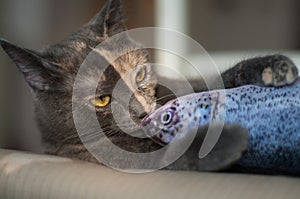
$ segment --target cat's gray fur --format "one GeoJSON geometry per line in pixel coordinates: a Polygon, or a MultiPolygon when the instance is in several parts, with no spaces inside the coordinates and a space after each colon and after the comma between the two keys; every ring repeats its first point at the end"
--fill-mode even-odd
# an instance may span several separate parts
{"type": "MultiPolygon", "coordinates": [[[[113,35],[126,30],[121,9],[122,5],[119,0],[110,0],[104,7],[91,21],[59,43],[47,47],[39,52],[19,47],[5,40],[1,40],[0,44],[11,59],[15,62],[17,66],[24,75],[26,81],[33,91],[37,122],[42,135],[45,151],[47,153],[95,162],[98,162],[86,149],[79,138],[74,124],[72,112],[72,100],[73,84],[80,66],[85,58],[97,45],[113,35]]],[[[255,59],[242,63],[223,73],[225,87],[234,87],[249,83],[261,83],[260,76],[265,67],[274,67],[275,63],[284,61],[285,65],[293,69],[294,76],[298,74],[291,60],[281,55],[275,55],[255,59]],[[256,67],[250,67],[256,62],[256,67]]],[[[149,139],[141,139],[132,137],[122,132],[114,122],[110,108],[103,108],[96,111],[100,125],[107,131],[107,135],[113,143],[131,152],[149,152],[161,147],[149,139]]],[[[157,77],[150,68],[148,80],[130,101],[130,111],[132,119],[138,123],[147,112],[152,111],[157,99],[168,94],[168,90],[155,84],[157,77]],[[144,101],[137,100],[137,97],[142,97],[144,101]]],[[[125,59],[131,67],[148,62],[148,53],[143,50],[137,50],[120,57],[120,62],[109,63],[109,52],[100,56],[110,64],[103,74],[105,78],[99,82],[96,94],[109,93],[121,76],[119,72],[124,69],[125,59]]],[[[209,157],[204,162],[194,157],[200,148],[193,146],[177,161],[168,168],[175,169],[191,169],[200,170],[210,164],[209,157]]],[[[230,145],[235,145],[234,150],[228,145],[227,161],[222,160],[225,148],[220,150],[216,146],[217,153],[214,153],[214,168],[222,168],[239,157],[246,146],[238,141],[230,145]],[[219,155],[220,161],[216,160],[219,155]]],[[[242,139],[247,139],[245,130],[237,125],[224,127],[223,136],[229,135],[236,135],[242,139]]],[[[194,85],[197,91],[205,89],[205,85],[200,84],[198,79],[194,85]]],[[[124,39],[132,46],[139,45],[128,38],[124,39]]],[[[86,81],[95,81],[96,76],[86,76],[86,81]]],[[[85,111],[95,111],[85,103],[85,111]]],[[[221,147],[229,139],[220,139],[221,147]]],[[[102,66],[90,70],[103,70],[102,66]]],[[[114,50],[120,50],[121,46],[116,45],[114,50]]],[[[83,83],[81,89],[88,89],[83,83]]],[[[130,119],[125,117],[124,123],[130,119]]]]}

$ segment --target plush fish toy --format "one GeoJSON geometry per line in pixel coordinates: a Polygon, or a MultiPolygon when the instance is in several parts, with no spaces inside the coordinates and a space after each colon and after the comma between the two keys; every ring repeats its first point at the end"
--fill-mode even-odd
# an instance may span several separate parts
{"type": "Polygon", "coordinates": [[[149,137],[162,145],[172,144],[173,139],[184,139],[191,131],[214,122],[223,122],[226,124],[241,124],[248,132],[248,147],[236,164],[237,165],[244,168],[256,168],[260,170],[285,172],[295,174],[300,174],[300,81],[298,78],[293,85],[282,87],[261,87],[252,85],[248,85],[231,89],[217,90],[186,95],[170,101],[152,113],[145,117],[142,122],[144,130],[149,137]]]}

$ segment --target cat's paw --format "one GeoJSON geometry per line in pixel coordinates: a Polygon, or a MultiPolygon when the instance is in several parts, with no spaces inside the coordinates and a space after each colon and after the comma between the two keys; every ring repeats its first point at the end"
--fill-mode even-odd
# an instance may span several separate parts
{"type": "Polygon", "coordinates": [[[278,59],[272,60],[272,57],[270,61],[272,63],[264,69],[262,73],[262,80],[265,86],[266,85],[277,86],[281,86],[288,85],[294,82],[298,76],[298,71],[294,63],[289,59],[285,57],[281,57],[278,59]]]}
{"type": "Polygon", "coordinates": [[[262,57],[258,57],[242,61],[237,64],[232,68],[225,72],[224,77],[230,80],[230,74],[234,78],[233,82],[231,86],[233,87],[242,86],[248,84],[252,84],[262,86],[283,86],[288,85],[292,83],[297,79],[298,75],[298,70],[296,66],[291,59],[283,55],[278,54],[276,55],[266,56],[262,57]]]}

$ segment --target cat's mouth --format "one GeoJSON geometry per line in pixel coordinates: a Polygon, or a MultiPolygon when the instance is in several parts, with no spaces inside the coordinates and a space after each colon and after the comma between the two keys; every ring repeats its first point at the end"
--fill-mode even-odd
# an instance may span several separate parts
{"type": "Polygon", "coordinates": [[[148,114],[147,112],[144,112],[139,115],[137,117],[140,121],[144,119],[148,114]]]}
{"type": "Polygon", "coordinates": [[[152,103],[152,104],[147,105],[147,108],[140,111],[130,111],[130,116],[131,118],[134,122],[136,124],[139,126],[143,125],[142,124],[142,121],[147,115],[155,110],[157,105],[156,103],[152,103]]]}
{"type": "Polygon", "coordinates": [[[145,138],[147,137],[145,133],[142,128],[143,124],[142,124],[144,120],[148,115],[148,113],[144,111],[145,112],[138,113],[140,114],[135,113],[131,113],[130,116],[132,121],[127,123],[128,124],[124,124],[123,128],[121,128],[121,130],[129,135],[133,136],[134,137],[145,138]]]}
{"type": "Polygon", "coordinates": [[[132,120],[135,125],[139,126],[141,125],[141,121],[142,121],[144,117],[146,117],[148,113],[147,112],[143,112],[139,113],[131,112],[130,115],[131,120],[132,120]]]}

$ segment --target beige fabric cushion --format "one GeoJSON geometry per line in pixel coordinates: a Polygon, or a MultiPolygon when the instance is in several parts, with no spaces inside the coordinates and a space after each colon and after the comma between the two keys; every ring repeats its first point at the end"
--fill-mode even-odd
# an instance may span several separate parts
{"type": "Polygon", "coordinates": [[[135,174],[116,171],[106,167],[90,163],[52,156],[31,154],[17,151],[6,150],[0,149],[0,198],[16,198],[29,199],[60,198],[65,199],[70,198],[74,199],[105,198],[204,198],[216,199],[225,198],[231,199],[239,198],[270,198],[274,199],[281,198],[300,198],[300,179],[291,177],[281,176],[271,176],[240,174],[212,173],[191,172],[177,171],[167,171],[163,170],[144,174],[135,174]]]}

